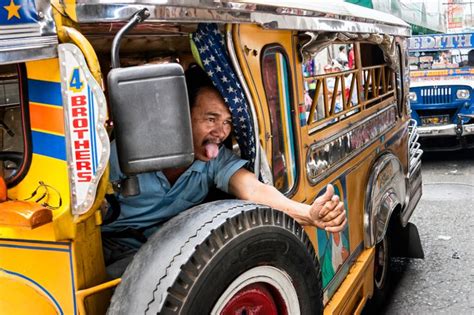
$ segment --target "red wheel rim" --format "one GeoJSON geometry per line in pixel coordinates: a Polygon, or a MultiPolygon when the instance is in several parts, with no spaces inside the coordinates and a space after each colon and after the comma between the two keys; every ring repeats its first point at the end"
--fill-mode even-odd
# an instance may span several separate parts
{"type": "Polygon", "coordinates": [[[287,315],[286,307],[279,293],[274,289],[265,284],[255,283],[245,287],[235,294],[223,308],[221,315],[276,315],[280,314],[287,315]]]}

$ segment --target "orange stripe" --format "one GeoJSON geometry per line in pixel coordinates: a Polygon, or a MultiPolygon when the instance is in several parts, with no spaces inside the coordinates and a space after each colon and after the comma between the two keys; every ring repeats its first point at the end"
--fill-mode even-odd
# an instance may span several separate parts
{"type": "Polygon", "coordinates": [[[32,129],[39,129],[44,131],[48,131],[63,135],[64,135],[64,116],[62,107],[58,107],[46,106],[31,102],[30,103],[30,120],[32,129]]]}

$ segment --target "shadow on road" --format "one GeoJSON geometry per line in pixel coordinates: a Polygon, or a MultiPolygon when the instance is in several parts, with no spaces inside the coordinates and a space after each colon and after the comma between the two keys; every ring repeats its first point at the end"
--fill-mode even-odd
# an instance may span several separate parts
{"type": "Polygon", "coordinates": [[[469,160],[473,159],[474,161],[474,149],[468,149],[470,150],[448,151],[441,151],[437,152],[433,151],[428,152],[424,152],[422,157],[422,161],[442,161],[465,160],[469,160]]]}

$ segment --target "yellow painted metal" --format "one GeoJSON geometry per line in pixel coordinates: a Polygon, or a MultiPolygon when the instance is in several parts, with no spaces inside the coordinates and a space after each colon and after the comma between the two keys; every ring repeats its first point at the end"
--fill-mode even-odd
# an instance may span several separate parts
{"type": "MultiPolygon", "coordinates": [[[[51,0],[51,4],[53,7],[55,12],[60,14],[66,18],[69,19],[74,22],[77,22],[76,5],[76,1],[74,0],[51,0]]],[[[56,22],[57,24],[57,20],[56,18],[56,22]]]]}
{"type": "Polygon", "coordinates": [[[86,289],[78,291],[76,294],[78,305],[79,314],[86,314],[85,299],[88,297],[104,290],[112,288],[120,284],[121,280],[122,279],[118,278],[96,286],[86,289]]]}
{"type": "Polygon", "coordinates": [[[372,294],[373,288],[373,267],[375,252],[375,248],[365,250],[361,253],[351,268],[343,283],[341,285],[328,304],[326,304],[324,311],[324,315],[335,314],[349,314],[363,303],[363,299],[372,294]]]}
{"type": "Polygon", "coordinates": [[[31,242],[0,240],[0,255],[1,259],[0,280],[0,310],[5,314],[53,314],[62,312],[64,314],[74,314],[75,306],[75,285],[72,268],[71,245],[67,242],[58,243],[48,242],[31,242]],[[5,312],[5,310],[13,310],[13,312],[5,312]]]}

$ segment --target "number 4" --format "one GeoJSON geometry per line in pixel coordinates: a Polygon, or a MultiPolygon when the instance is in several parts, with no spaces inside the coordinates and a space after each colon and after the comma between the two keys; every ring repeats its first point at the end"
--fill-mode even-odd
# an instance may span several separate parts
{"type": "Polygon", "coordinates": [[[84,84],[81,79],[79,68],[78,68],[73,69],[73,70],[69,84],[69,88],[75,92],[79,92],[82,91],[84,84]]]}

